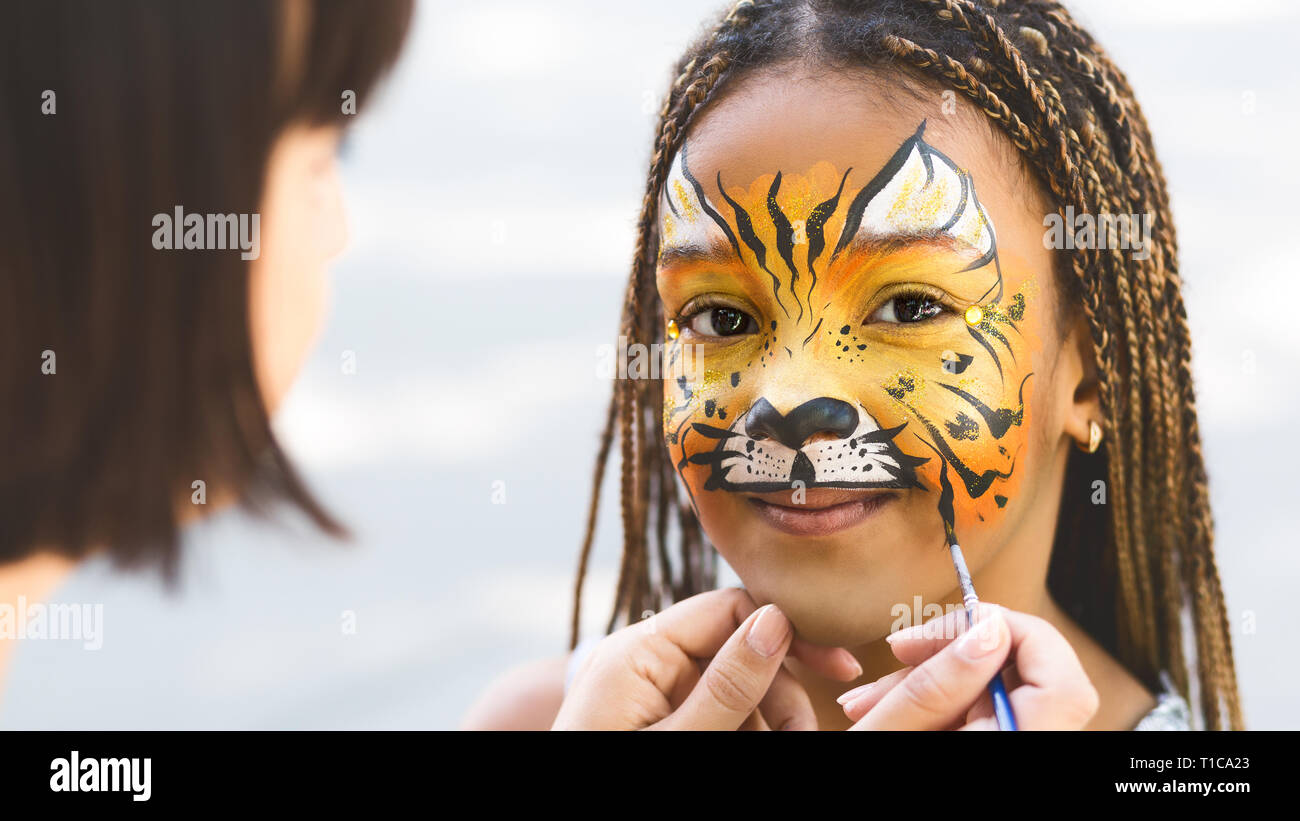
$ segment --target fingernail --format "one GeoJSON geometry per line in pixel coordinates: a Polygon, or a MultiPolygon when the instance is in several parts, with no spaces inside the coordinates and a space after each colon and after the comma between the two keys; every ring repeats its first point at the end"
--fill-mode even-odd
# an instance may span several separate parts
{"type": "Polygon", "coordinates": [[[892,644],[899,640],[911,638],[916,635],[920,628],[918,625],[912,627],[904,628],[888,635],[885,638],[888,643],[892,644]]]}
{"type": "Polygon", "coordinates": [[[843,652],[852,665],[854,672],[851,678],[857,678],[863,675],[864,671],[859,661],[850,653],[847,650],[843,652]]]}
{"type": "Polygon", "coordinates": [[[866,693],[874,687],[876,683],[872,682],[867,684],[857,687],[847,691],[837,698],[837,702],[842,705],[866,693]]]}
{"type": "Polygon", "coordinates": [[[765,658],[770,657],[779,650],[789,630],[789,622],[781,611],[773,603],[763,607],[748,632],[747,641],[752,650],[765,658]]]}
{"type": "Polygon", "coordinates": [[[1001,631],[1000,627],[1001,615],[995,613],[988,616],[982,621],[968,628],[958,643],[958,652],[965,658],[969,660],[976,660],[988,655],[998,649],[1001,643],[1001,631]]]}
{"type": "Polygon", "coordinates": [[[848,700],[841,705],[842,709],[846,715],[853,715],[862,711],[863,707],[870,697],[869,694],[864,694],[855,698],[848,700]]]}

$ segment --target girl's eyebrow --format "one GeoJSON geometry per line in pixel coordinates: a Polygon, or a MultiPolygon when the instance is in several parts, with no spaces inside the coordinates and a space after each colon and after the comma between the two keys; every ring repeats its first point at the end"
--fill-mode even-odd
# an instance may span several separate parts
{"type": "Polygon", "coordinates": [[[931,247],[956,253],[970,252],[978,256],[982,253],[972,244],[960,238],[941,231],[919,233],[913,232],[904,232],[881,235],[858,235],[840,252],[840,256],[851,257],[861,253],[889,253],[912,247],[931,247]]]}
{"type": "MultiPolygon", "coordinates": [[[[925,233],[897,233],[885,235],[859,235],[836,256],[849,259],[863,255],[875,257],[887,256],[909,248],[926,247],[951,253],[980,255],[978,249],[961,239],[945,233],[929,232],[925,233]]],[[[744,259],[736,257],[734,248],[719,239],[706,245],[693,242],[681,243],[665,246],[661,250],[657,264],[660,269],[695,264],[709,264],[723,266],[745,265],[744,259]]]]}
{"type": "Polygon", "coordinates": [[[662,267],[692,263],[732,264],[737,261],[733,248],[722,241],[714,241],[707,246],[696,243],[676,244],[662,247],[658,263],[662,267]]]}

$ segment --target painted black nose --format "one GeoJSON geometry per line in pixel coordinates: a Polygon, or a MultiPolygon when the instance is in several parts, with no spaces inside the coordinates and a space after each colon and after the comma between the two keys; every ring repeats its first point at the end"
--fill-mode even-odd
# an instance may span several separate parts
{"type": "Polygon", "coordinates": [[[858,426],[858,414],[855,408],[847,402],[828,397],[820,397],[803,403],[786,415],[782,415],[764,398],[759,398],[746,415],[746,433],[753,438],[771,438],[792,449],[799,449],[813,436],[820,433],[831,433],[837,438],[849,438],[858,426]]]}

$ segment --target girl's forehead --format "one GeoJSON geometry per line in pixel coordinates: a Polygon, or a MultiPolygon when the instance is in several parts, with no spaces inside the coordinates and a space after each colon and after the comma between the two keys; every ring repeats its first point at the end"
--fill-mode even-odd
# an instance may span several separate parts
{"type": "Polygon", "coordinates": [[[976,171],[991,158],[979,156],[999,147],[970,105],[935,86],[932,99],[876,71],[855,70],[844,72],[762,72],[742,80],[709,105],[692,124],[688,134],[697,166],[745,181],[776,170],[801,171],[818,162],[829,162],[841,168],[878,169],[915,130],[919,121],[927,121],[927,140],[955,161],[976,171]]]}

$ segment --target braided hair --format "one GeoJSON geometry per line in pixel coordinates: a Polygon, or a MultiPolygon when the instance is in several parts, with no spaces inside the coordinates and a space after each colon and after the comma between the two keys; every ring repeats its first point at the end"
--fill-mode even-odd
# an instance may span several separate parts
{"type": "MultiPolygon", "coordinates": [[[[1081,213],[1154,214],[1150,255],[1140,260],[1116,247],[1057,250],[1055,275],[1066,311],[1084,314],[1096,357],[1105,447],[1093,455],[1071,452],[1047,586],[1064,610],[1151,689],[1158,689],[1158,671],[1168,670],[1180,694],[1191,699],[1182,625],[1184,607],[1190,609],[1201,717],[1207,729],[1243,727],[1223,594],[1212,548],[1213,527],[1193,389],[1190,341],[1166,185],[1145,119],[1125,77],[1088,33],[1054,0],[740,0],[697,40],[675,66],[674,79],[659,115],[620,328],[629,345],[662,342],[663,324],[654,274],[658,243],[658,197],[693,117],[730,81],[752,70],[801,59],[833,67],[876,66],[921,76],[967,97],[1016,148],[1024,165],[1036,172],[1057,207],[1081,213]],[[1096,515],[1088,490],[1099,477],[1109,487],[1108,515],[1096,515]]],[[[593,541],[603,479],[616,429],[621,449],[621,504],[623,547],[613,610],[606,631],[716,585],[717,555],[679,491],[663,442],[661,381],[620,378],[615,384],[599,449],[574,595],[570,648],[577,645],[582,587],[593,541]],[[671,556],[669,530],[675,531],[677,556],[671,556]]]]}

